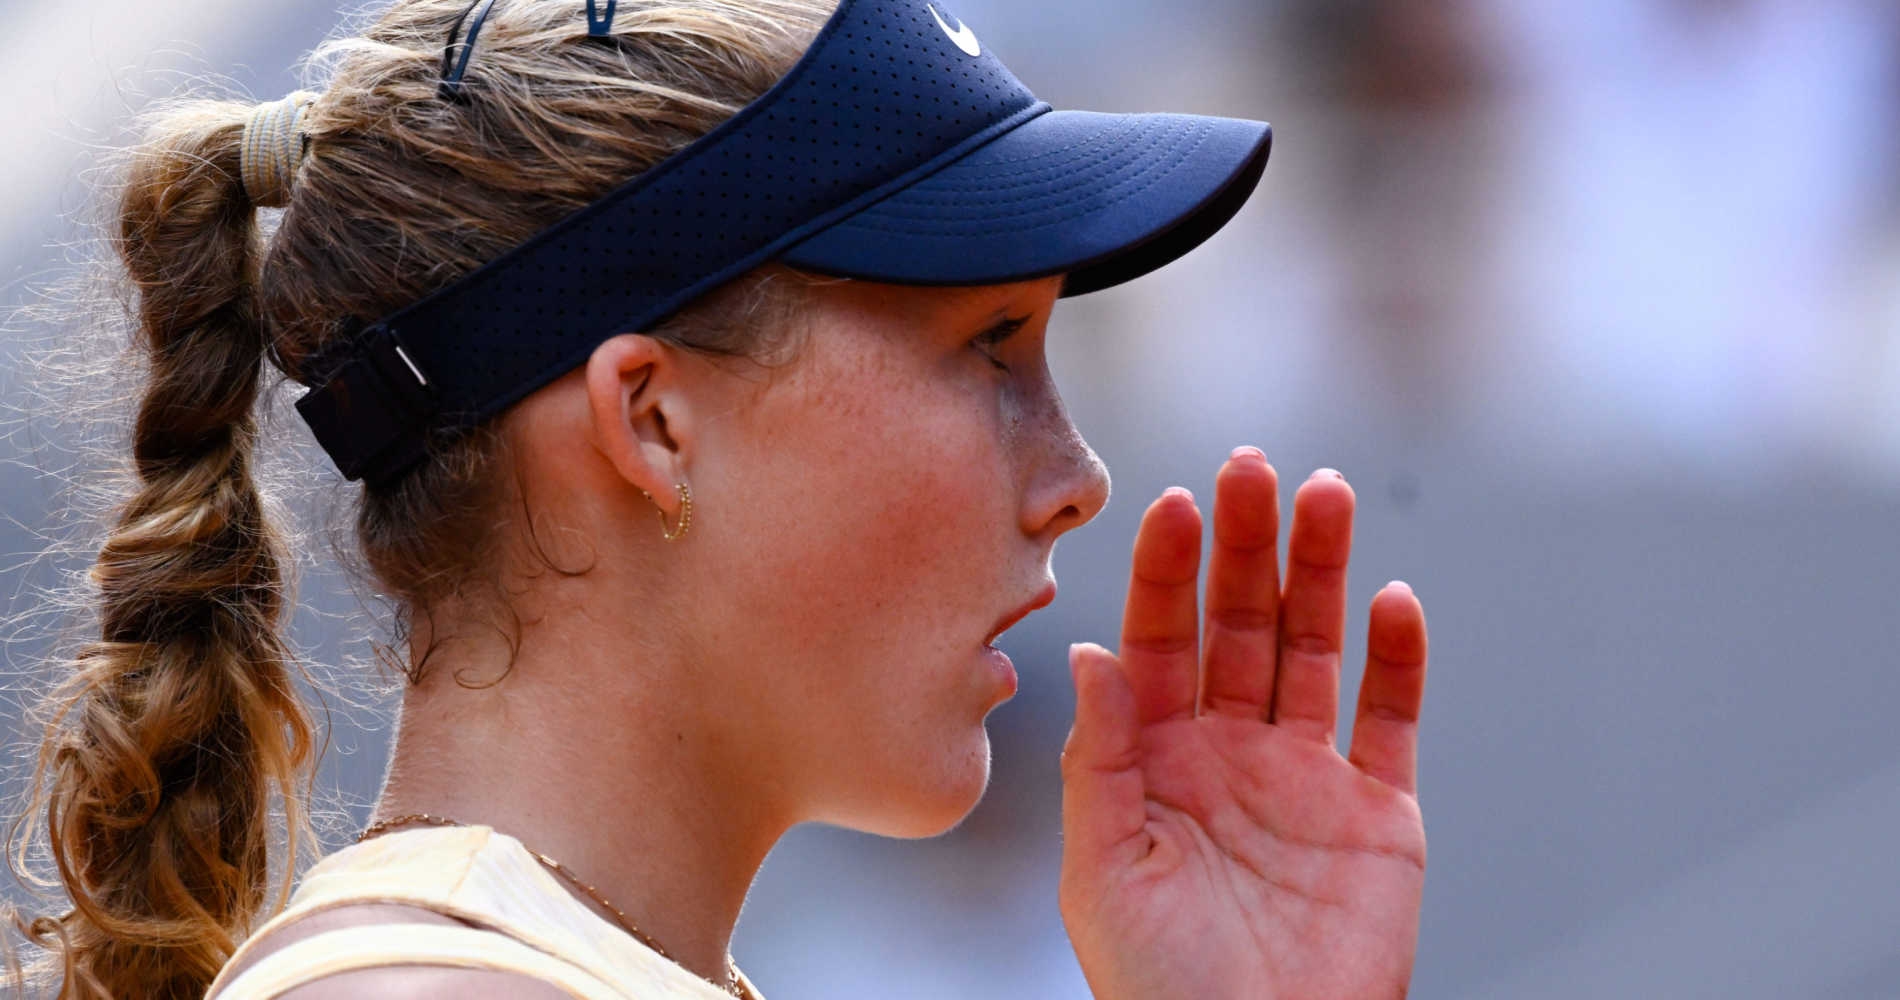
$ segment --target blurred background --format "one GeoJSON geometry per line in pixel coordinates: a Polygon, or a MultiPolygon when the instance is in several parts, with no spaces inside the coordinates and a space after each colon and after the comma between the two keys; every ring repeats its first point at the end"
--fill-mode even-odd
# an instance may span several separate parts
{"type": "MultiPolygon", "coordinates": [[[[1426,602],[1433,644],[1421,793],[1432,848],[1414,997],[1900,998],[1900,235],[1900,5],[1869,0],[1192,0],[956,0],[955,9],[1041,97],[1063,108],[1188,111],[1270,119],[1277,143],[1259,196],[1205,248],[1152,277],[1059,308],[1050,351],[1076,420],[1115,474],[1115,501],[1057,552],[1062,598],[1003,639],[1023,675],[1020,695],[993,713],[994,783],[975,814],[943,838],[899,843],[816,826],[797,829],[770,858],[742,919],[735,954],[772,1000],[1088,996],[1056,912],[1061,749],[1074,705],[1062,651],[1078,638],[1114,642],[1133,529],[1146,500],[1173,483],[1210,495],[1213,470],[1234,444],[1259,444],[1291,482],[1323,464],[1341,469],[1360,494],[1351,626],[1386,579],[1408,579],[1426,602]]],[[[296,59],[337,25],[336,10],[288,0],[107,0],[73,5],[0,0],[0,315],[66,272],[90,194],[82,176],[142,102],[210,74],[265,100],[297,87],[296,59]]],[[[64,518],[60,475],[73,461],[36,399],[24,356],[49,333],[16,315],[0,343],[8,435],[0,443],[0,583],[13,616],[79,560],[33,557],[64,518]]],[[[340,793],[338,847],[376,793],[386,750],[387,694],[337,708],[325,779],[340,793]]],[[[322,664],[357,656],[375,626],[329,561],[313,550],[297,633],[322,664]]],[[[34,623],[0,647],[16,703],[50,634],[34,623]]],[[[332,475],[294,420],[276,424],[288,461],[332,475]]],[[[1347,698],[1355,689],[1364,638],[1348,649],[1347,698]]],[[[16,736],[17,703],[0,720],[16,736]]]]}

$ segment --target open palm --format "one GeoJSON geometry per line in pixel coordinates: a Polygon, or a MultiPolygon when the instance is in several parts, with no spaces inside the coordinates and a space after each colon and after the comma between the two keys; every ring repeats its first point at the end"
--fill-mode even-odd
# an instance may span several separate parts
{"type": "Polygon", "coordinates": [[[1059,900],[1065,925],[1097,1000],[1250,1000],[1395,998],[1405,996],[1414,954],[1425,865],[1425,838],[1415,793],[1417,724],[1427,656],[1423,609],[1406,585],[1390,584],[1372,602],[1368,659],[1348,759],[1334,749],[1354,493],[1337,473],[1319,472],[1297,491],[1285,585],[1279,577],[1277,476],[1258,450],[1239,448],[1219,472],[1205,618],[1197,610],[1202,516],[1185,490],[1169,490],[1147,510],[1136,541],[1120,656],[1085,643],[1070,654],[1078,692],[1077,719],[1064,752],[1064,849],[1059,900]]]}

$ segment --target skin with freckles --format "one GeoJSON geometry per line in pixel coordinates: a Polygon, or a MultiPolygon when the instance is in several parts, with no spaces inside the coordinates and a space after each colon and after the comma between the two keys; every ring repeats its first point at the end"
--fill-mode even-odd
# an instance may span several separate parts
{"type": "MultiPolygon", "coordinates": [[[[424,812],[497,827],[581,874],[692,972],[718,981],[745,894],[774,843],[795,824],[817,820],[898,838],[932,836],[953,827],[980,799],[991,768],[984,719],[1017,684],[987,644],[1003,626],[1048,598],[1055,541],[1101,511],[1108,475],[1066,416],[1046,363],[1044,337],[1060,278],[944,290],[837,281],[816,289],[794,358],[776,367],[702,356],[635,333],[604,341],[584,366],[528,397],[503,419],[518,464],[507,594],[521,625],[511,650],[484,605],[432,608],[412,647],[438,646],[422,682],[406,692],[390,776],[371,820],[424,812]],[[692,487],[692,529],[675,543],[661,536],[681,515],[676,483],[692,487]]],[[[1243,449],[1219,473],[1206,619],[1196,609],[1202,516],[1186,493],[1167,494],[1147,512],[1138,538],[1120,655],[1080,646],[1073,660],[1079,711],[1064,757],[1064,851],[1059,908],[1096,998],[1390,997],[1404,994],[1416,932],[1425,848],[1413,786],[1415,733],[1425,654],[1422,612],[1408,589],[1389,587],[1373,602],[1372,651],[1350,760],[1331,747],[1353,496],[1342,479],[1320,475],[1299,490],[1284,585],[1278,570],[1276,477],[1260,453],[1243,449]]],[[[290,993],[300,1000],[400,989],[419,995],[538,996],[513,975],[395,967],[334,976],[290,993]]],[[[326,913],[324,927],[391,920],[388,907],[326,913]]],[[[298,936],[294,926],[252,959],[298,936]]]]}

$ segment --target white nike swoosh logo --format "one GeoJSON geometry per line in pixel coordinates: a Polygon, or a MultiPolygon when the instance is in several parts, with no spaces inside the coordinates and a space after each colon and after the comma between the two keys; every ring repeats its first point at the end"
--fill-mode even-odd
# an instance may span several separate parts
{"type": "Polygon", "coordinates": [[[961,24],[954,31],[932,5],[926,4],[927,8],[932,14],[944,34],[966,54],[973,57],[980,56],[981,48],[974,32],[967,24],[961,24]]]}

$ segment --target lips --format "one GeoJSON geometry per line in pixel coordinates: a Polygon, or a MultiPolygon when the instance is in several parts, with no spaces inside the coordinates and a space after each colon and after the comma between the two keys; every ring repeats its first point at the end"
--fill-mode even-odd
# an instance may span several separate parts
{"type": "Polygon", "coordinates": [[[1048,605],[1054,600],[1057,591],[1055,582],[1049,580],[1031,599],[1018,606],[999,620],[985,639],[985,645],[992,646],[1001,635],[1032,612],[1048,605]]]}

